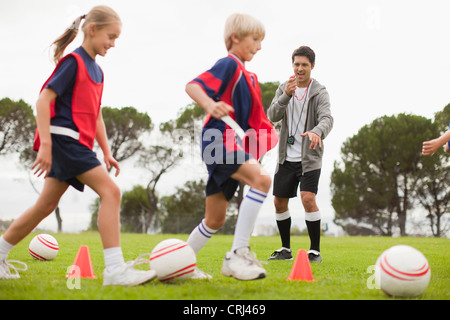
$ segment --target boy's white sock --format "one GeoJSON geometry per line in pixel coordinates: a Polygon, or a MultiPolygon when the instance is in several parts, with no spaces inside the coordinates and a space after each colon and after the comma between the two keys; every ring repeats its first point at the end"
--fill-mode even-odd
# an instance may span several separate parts
{"type": "Polygon", "coordinates": [[[196,227],[194,229],[191,233],[187,241],[187,243],[191,246],[195,253],[196,255],[200,250],[209,240],[218,230],[213,229],[208,227],[205,223],[205,219],[203,219],[201,223],[196,227]]]}
{"type": "Polygon", "coordinates": [[[267,194],[261,191],[251,188],[241,203],[235,231],[233,244],[231,250],[233,251],[237,249],[245,246],[249,246],[250,237],[254,227],[256,220],[258,214],[263,203],[267,196],[267,194]]]}
{"type": "Polygon", "coordinates": [[[111,272],[112,271],[117,267],[118,267],[125,263],[124,260],[122,251],[121,247],[112,247],[114,248],[103,249],[105,264],[106,269],[111,272]]]}

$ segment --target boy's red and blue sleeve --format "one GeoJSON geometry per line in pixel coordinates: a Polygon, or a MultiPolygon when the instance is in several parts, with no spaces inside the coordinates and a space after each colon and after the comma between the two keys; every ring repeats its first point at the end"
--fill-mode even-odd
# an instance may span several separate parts
{"type": "Polygon", "coordinates": [[[236,71],[237,67],[237,63],[232,59],[228,57],[218,60],[215,65],[209,70],[201,74],[191,81],[191,83],[196,83],[201,86],[207,95],[215,101],[219,101],[230,83],[236,71]]]}

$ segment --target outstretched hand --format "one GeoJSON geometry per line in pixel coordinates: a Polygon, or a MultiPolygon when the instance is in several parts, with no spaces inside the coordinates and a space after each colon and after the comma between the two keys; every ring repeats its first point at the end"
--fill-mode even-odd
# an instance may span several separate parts
{"type": "Polygon", "coordinates": [[[322,147],[322,143],[321,139],[317,134],[310,131],[309,131],[302,134],[300,135],[303,137],[309,136],[308,137],[311,142],[310,149],[316,150],[318,144],[321,149],[322,147]]]}

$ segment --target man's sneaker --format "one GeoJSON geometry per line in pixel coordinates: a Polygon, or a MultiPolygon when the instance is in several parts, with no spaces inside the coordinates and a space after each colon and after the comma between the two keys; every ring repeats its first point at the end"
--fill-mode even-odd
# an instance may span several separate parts
{"type": "Polygon", "coordinates": [[[308,252],[307,250],[308,257],[310,262],[314,262],[319,263],[323,260],[322,259],[319,251],[313,250],[309,250],[308,252]]]}
{"type": "Polygon", "coordinates": [[[103,286],[111,285],[134,286],[145,283],[152,280],[156,278],[156,272],[153,270],[143,270],[135,269],[134,266],[141,264],[149,263],[149,259],[141,258],[144,256],[150,254],[145,254],[140,256],[134,261],[127,262],[111,271],[105,269],[103,273],[103,286]]]}
{"type": "Polygon", "coordinates": [[[20,277],[18,271],[26,271],[28,266],[24,263],[20,261],[14,260],[6,260],[6,259],[0,261],[0,279],[19,279],[20,277]],[[20,268],[13,265],[13,263],[22,265],[22,267],[20,268]],[[13,271],[13,273],[10,272],[13,271]]]}
{"type": "Polygon", "coordinates": [[[222,273],[225,276],[231,276],[239,280],[250,280],[261,279],[265,277],[266,271],[262,266],[261,262],[256,259],[256,255],[252,252],[251,252],[249,247],[244,247],[236,249],[234,252],[226,252],[225,258],[223,262],[222,273]]]}
{"type": "Polygon", "coordinates": [[[267,259],[270,260],[292,260],[293,258],[291,249],[282,248],[273,252],[269,258],[267,259]]]}
{"type": "Polygon", "coordinates": [[[197,279],[195,280],[202,279],[212,279],[212,276],[203,271],[196,267],[190,279],[197,279]]]}

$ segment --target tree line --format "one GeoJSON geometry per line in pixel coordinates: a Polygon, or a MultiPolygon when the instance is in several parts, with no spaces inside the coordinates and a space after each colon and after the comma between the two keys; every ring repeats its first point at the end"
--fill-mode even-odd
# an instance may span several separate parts
{"type": "MultiPolygon", "coordinates": [[[[431,120],[420,116],[405,113],[394,116],[383,116],[364,126],[356,134],[345,141],[341,149],[341,161],[335,161],[331,179],[332,205],[335,210],[335,222],[350,234],[378,235],[391,236],[398,229],[401,236],[407,236],[406,223],[411,212],[425,212],[424,216],[429,223],[429,227],[433,236],[439,237],[450,230],[449,219],[444,220],[444,215],[448,216],[450,209],[450,156],[441,149],[432,156],[422,157],[422,142],[439,136],[448,129],[450,114],[450,103],[442,111],[435,114],[435,119],[431,120]]],[[[424,224],[423,218],[420,223],[424,224]]]]}
{"type": "MultiPolygon", "coordinates": [[[[409,114],[401,114],[394,116],[383,116],[364,126],[356,134],[345,141],[341,149],[341,161],[335,161],[331,179],[332,205],[335,211],[334,222],[342,227],[348,234],[393,235],[397,229],[401,235],[407,235],[406,224],[408,216],[415,211],[424,212],[423,216],[427,219],[433,235],[437,237],[444,235],[450,228],[447,217],[450,210],[450,158],[442,150],[429,157],[421,157],[422,142],[437,136],[448,128],[450,103],[431,120],[423,117],[409,114]]],[[[184,158],[198,151],[185,149],[198,145],[204,113],[203,109],[194,103],[181,108],[176,118],[160,124],[157,131],[149,115],[129,106],[120,108],[101,107],[112,154],[119,162],[132,161],[147,174],[136,178],[137,184],[130,190],[123,191],[121,207],[121,227],[123,232],[139,232],[188,233],[197,225],[204,215],[204,180],[186,181],[170,196],[159,196],[158,189],[161,178],[180,164],[184,158]],[[161,136],[149,143],[157,133],[161,136]]],[[[0,102],[0,156],[17,152],[24,169],[28,170],[35,157],[32,146],[36,124],[32,107],[22,100],[16,101],[4,97],[0,102]]],[[[241,185],[230,207],[227,223],[222,229],[222,233],[233,233],[240,202],[243,198],[244,185],[241,185]]],[[[278,82],[260,83],[264,108],[268,108],[278,86],[278,82]]],[[[92,218],[89,228],[95,230],[99,201],[95,200],[90,207],[92,218]]],[[[62,231],[62,220],[59,207],[54,213],[58,222],[58,230],[62,231]]]]}

